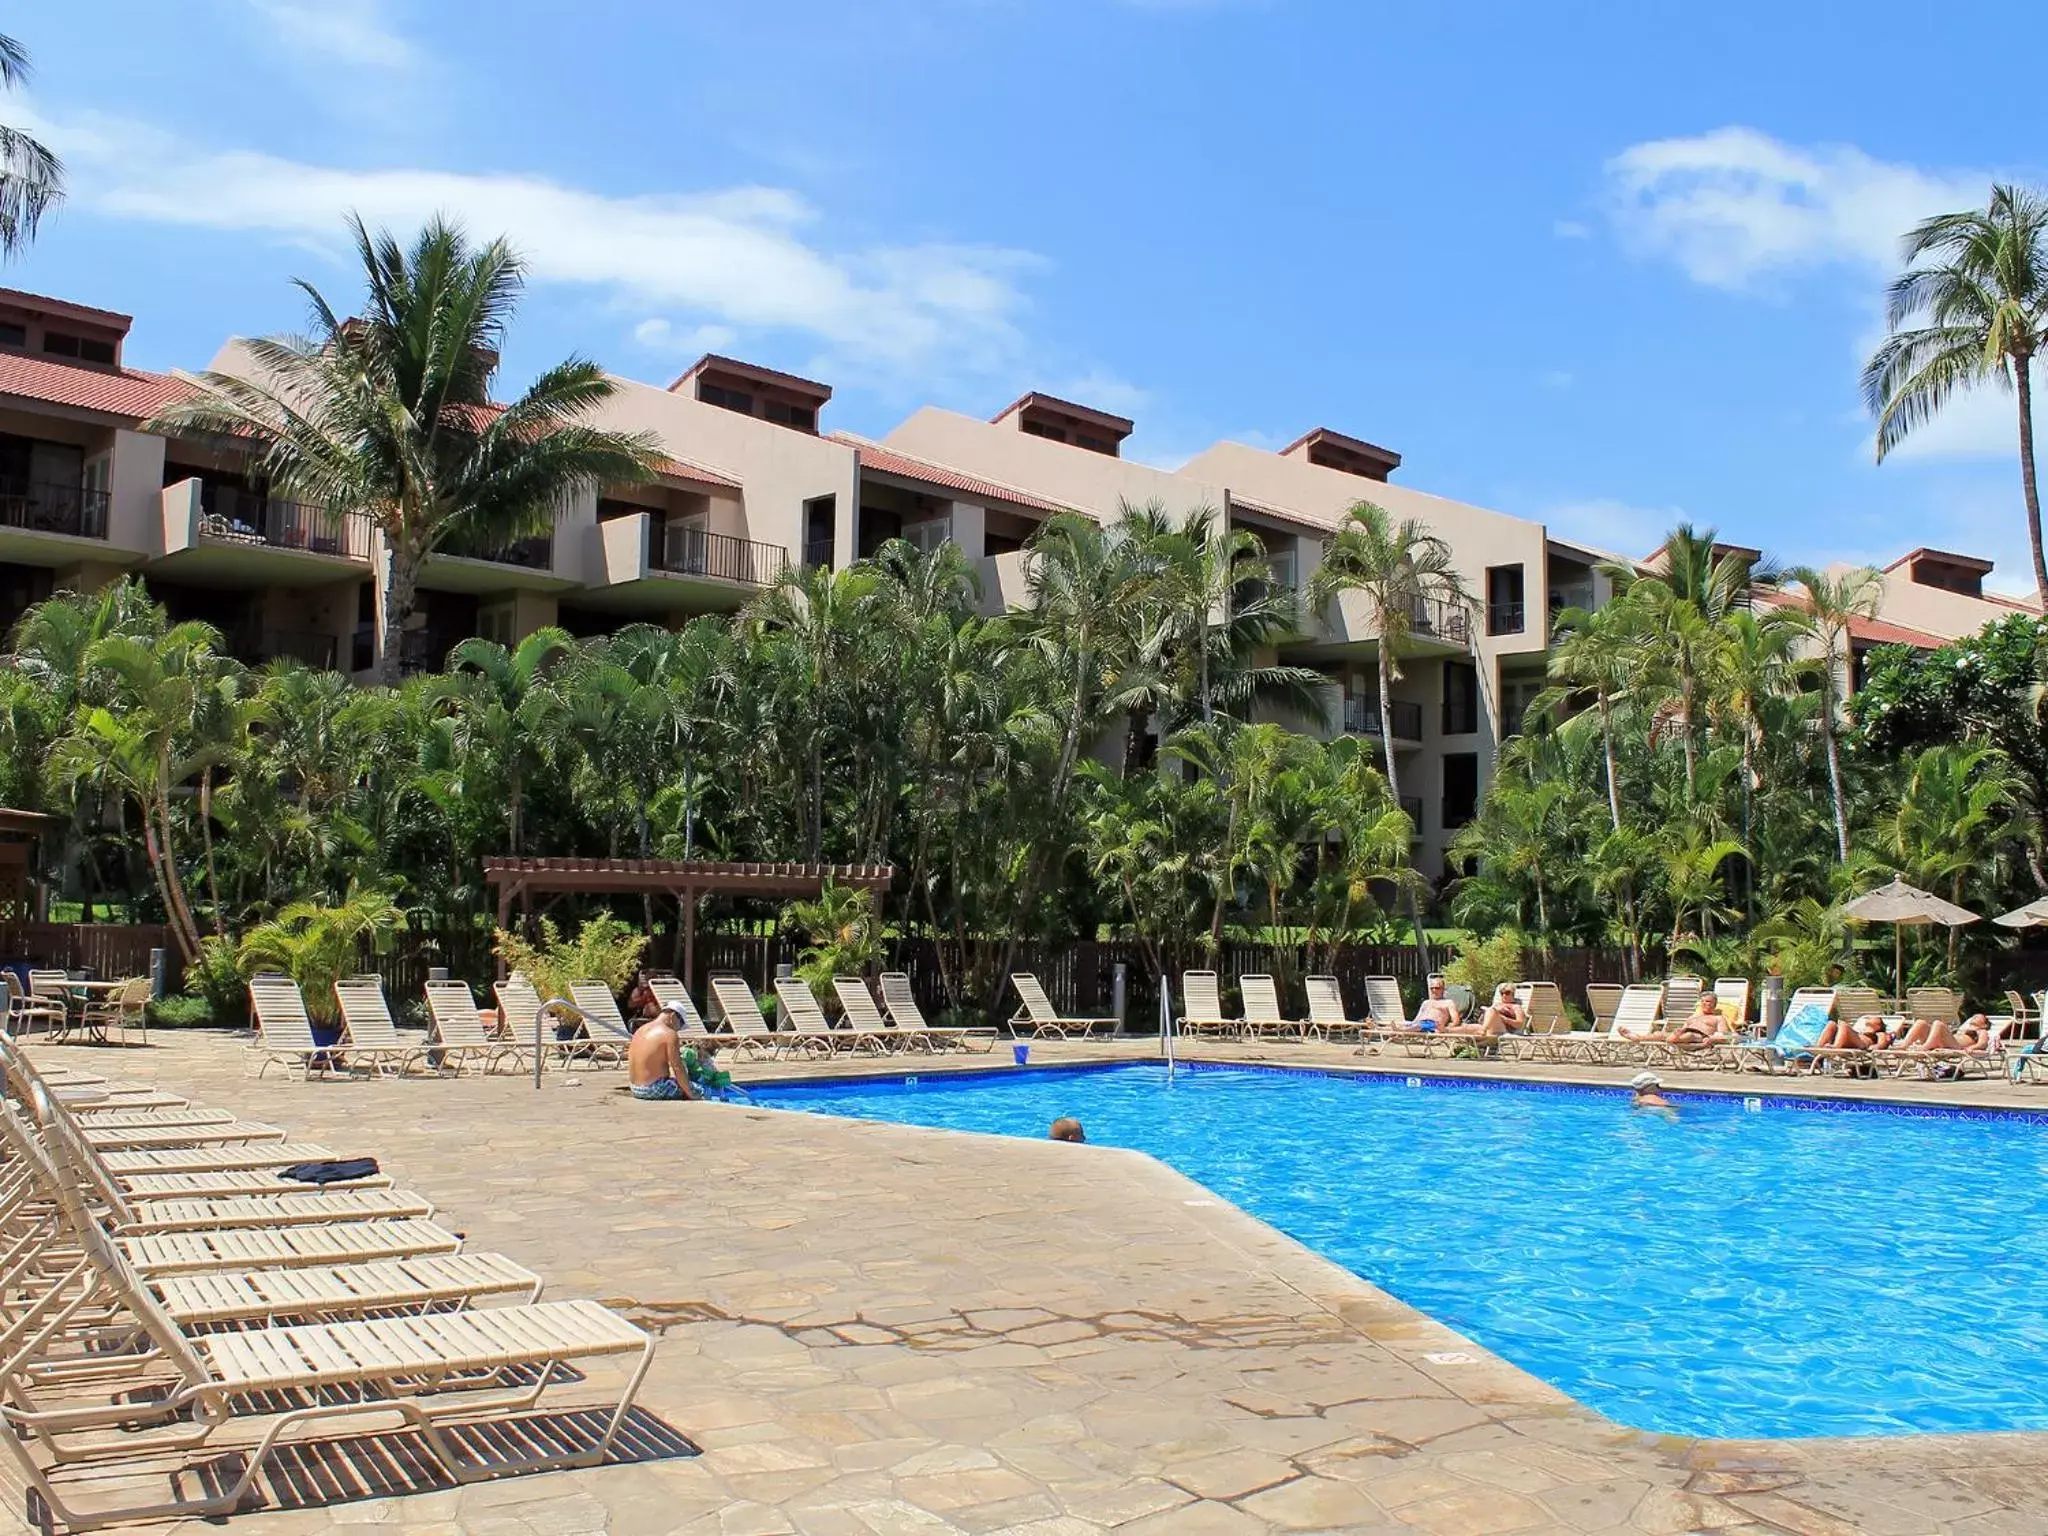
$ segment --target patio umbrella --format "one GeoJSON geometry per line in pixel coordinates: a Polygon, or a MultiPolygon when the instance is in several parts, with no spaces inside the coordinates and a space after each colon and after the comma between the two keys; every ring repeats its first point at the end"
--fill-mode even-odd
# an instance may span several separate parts
{"type": "Polygon", "coordinates": [[[2048,897],[2044,897],[2017,909],[2000,915],[1993,919],[1996,924],[2013,929],[2048,926],[2048,897]]]}
{"type": "Polygon", "coordinates": [[[1895,984],[1902,996],[1904,991],[1903,932],[1905,927],[1938,925],[1953,928],[1979,921],[1978,916],[1933,894],[1912,886],[1895,877],[1889,884],[1844,904],[1840,912],[1847,920],[1863,922],[1890,922],[1895,928],[1895,984]]]}

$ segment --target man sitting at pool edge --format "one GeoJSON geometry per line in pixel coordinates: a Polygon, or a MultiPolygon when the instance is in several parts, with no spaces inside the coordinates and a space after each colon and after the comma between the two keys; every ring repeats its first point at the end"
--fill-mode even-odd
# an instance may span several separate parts
{"type": "Polygon", "coordinates": [[[691,1087],[690,1075],[684,1063],[677,1028],[681,1015],[672,1005],[663,1007],[633,1034],[627,1050],[630,1091],[633,1098],[648,1101],[691,1100],[702,1096],[691,1087]]]}

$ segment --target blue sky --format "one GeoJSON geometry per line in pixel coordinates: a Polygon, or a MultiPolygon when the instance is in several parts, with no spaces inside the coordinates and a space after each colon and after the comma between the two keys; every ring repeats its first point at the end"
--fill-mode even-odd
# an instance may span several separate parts
{"type": "Polygon", "coordinates": [[[506,362],[515,378],[574,350],[631,376],[664,383],[707,345],[834,383],[828,425],[879,433],[925,401],[986,415],[1026,388],[1046,388],[1134,416],[1133,455],[1169,465],[1223,436],[1274,447],[1321,423],[1402,452],[1402,482],[1523,515],[1633,554],[1682,515],[1789,559],[1886,558],[1922,542],[1996,557],[1999,585],[2027,586],[2009,400],[1967,401],[1910,451],[1877,468],[1855,389],[1900,231],[1923,214],[1980,201],[1992,176],[2044,179],[2037,72],[1974,67],[1986,36],[2030,34],[2031,6],[1773,5],[1400,5],[1334,0],[786,0],[770,5],[645,4],[429,3],[425,0],[126,1],[28,10],[11,22],[39,69],[0,119],[42,130],[71,163],[73,198],[2,281],[135,313],[131,362],[199,367],[224,335],[296,327],[295,275],[345,302],[355,286],[338,234],[344,209],[404,229],[439,208],[524,249],[534,276],[506,362]],[[1912,96],[1913,60],[1956,60],[1924,105],[1912,96]]]}

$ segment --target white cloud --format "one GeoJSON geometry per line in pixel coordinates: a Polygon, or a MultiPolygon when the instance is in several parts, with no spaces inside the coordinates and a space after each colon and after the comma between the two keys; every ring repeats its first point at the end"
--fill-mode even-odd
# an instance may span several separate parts
{"type": "Polygon", "coordinates": [[[739,334],[733,327],[711,324],[678,329],[665,317],[656,316],[642,320],[633,329],[633,338],[638,344],[651,350],[698,355],[708,352],[729,351],[738,342],[739,334]]]}
{"type": "Polygon", "coordinates": [[[1586,223],[1575,220],[1558,220],[1553,225],[1553,235],[1559,239],[1583,240],[1591,238],[1592,231],[1586,223]]]}
{"type": "Polygon", "coordinates": [[[412,44],[391,28],[380,0],[247,0],[252,9],[269,24],[277,41],[289,50],[326,63],[397,70],[410,69],[419,62],[412,44]]]}
{"type": "Polygon", "coordinates": [[[1911,225],[1932,213],[1980,203],[1990,178],[1987,174],[1933,172],[1877,159],[1852,146],[1793,146],[1752,128],[1729,126],[1699,135],[1642,143],[1617,154],[1604,168],[1608,214],[1625,246],[1640,254],[1670,259],[1697,282],[1736,289],[1772,273],[1844,262],[1889,271],[1898,261],[1900,238],[1911,225]]]}
{"type": "Polygon", "coordinates": [[[1545,389],[1560,390],[1569,389],[1575,382],[1575,374],[1568,370],[1552,369],[1541,374],[1538,381],[1545,389]]]}
{"type": "Polygon", "coordinates": [[[1005,365],[1022,349],[1013,317],[1023,305],[1016,279],[1036,258],[1014,250],[943,244],[836,249],[819,229],[821,215],[797,194],[768,186],[613,197],[519,173],[476,174],[417,167],[357,170],[303,163],[255,152],[203,150],[140,123],[101,116],[40,125],[70,163],[74,204],[115,218],[267,234],[340,252],[344,214],[356,210],[368,224],[407,232],[437,212],[458,218],[477,236],[505,235],[527,260],[534,280],[591,287],[640,312],[686,312],[717,328],[798,332],[819,342],[821,364],[855,372],[933,380],[986,374],[1005,365]]]}
{"type": "Polygon", "coordinates": [[[1631,558],[1639,558],[1656,548],[1675,525],[1688,516],[1678,507],[1641,507],[1611,498],[1596,498],[1556,505],[1540,510],[1535,517],[1557,535],[1631,558]]]}

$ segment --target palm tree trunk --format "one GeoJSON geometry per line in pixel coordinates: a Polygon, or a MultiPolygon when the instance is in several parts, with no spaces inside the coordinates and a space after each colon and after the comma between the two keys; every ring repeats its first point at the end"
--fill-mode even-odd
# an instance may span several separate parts
{"type": "Polygon", "coordinates": [[[401,682],[404,623],[415,607],[418,573],[423,553],[413,551],[405,541],[392,539],[388,534],[383,541],[383,556],[375,570],[376,584],[381,588],[379,608],[381,619],[377,637],[377,670],[379,683],[395,688],[401,682]]]}
{"type": "Polygon", "coordinates": [[[2048,558],[2044,558],[2042,524],[2034,446],[2032,415],[2031,353],[2015,357],[2014,368],[2018,403],[2020,456],[2024,498],[2038,600],[2048,611],[2048,558]]]}
{"type": "MultiPolygon", "coordinates": [[[[1391,705],[1392,655],[1388,639],[1383,629],[1377,648],[1378,656],[1377,674],[1383,759],[1390,793],[1397,807],[1401,805],[1398,775],[1394,751],[1391,705]]],[[[1412,887],[1404,889],[1404,899],[1418,951],[1426,972],[1429,964],[1428,942],[1412,887]]]]}
{"type": "Polygon", "coordinates": [[[214,846],[211,830],[211,795],[212,771],[210,766],[202,771],[199,800],[199,813],[203,842],[209,901],[212,907],[213,927],[216,937],[225,934],[222,906],[218,883],[214,846]]]}
{"type": "Polygon", "coordinates": [[[1603,692],[1600,701],[1606,786],[1613,830],[1619,832],[1622,827],[1611,705],[1603,692]]]}
{"type": "Polygon", "coordinates": [[[1849,844],[1838,748],[1833,726],[1832,651],[1827,662],[1829,671],[1824,683],[1822,729],[1829,774],[1832,809],[1837,837],[1839,859],[1845,866],[1849,858],[1849,844]]]}

